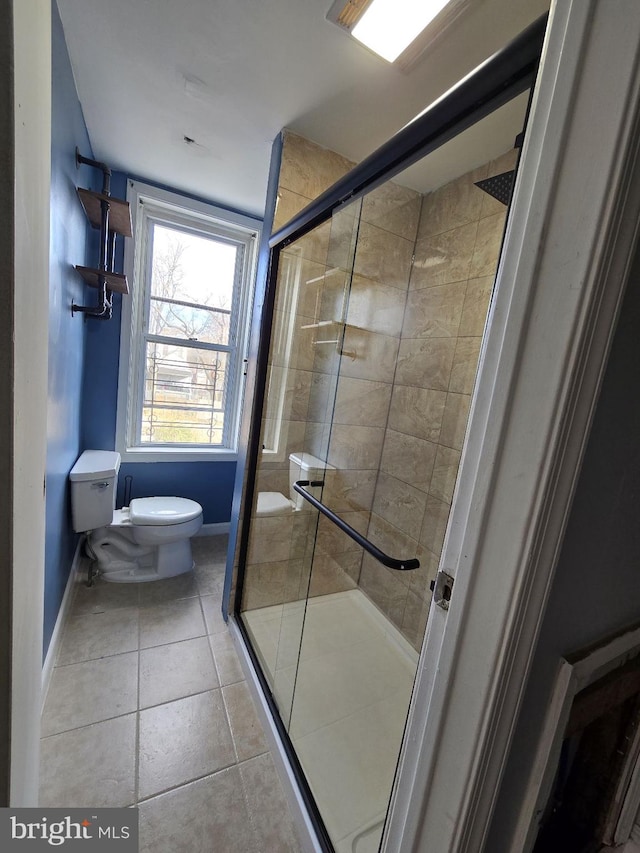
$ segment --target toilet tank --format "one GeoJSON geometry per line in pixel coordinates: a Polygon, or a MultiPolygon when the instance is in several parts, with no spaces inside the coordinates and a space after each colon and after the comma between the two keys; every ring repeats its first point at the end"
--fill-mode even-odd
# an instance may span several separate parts
{"type": "MultiPolygon", "coordinates": [[[[293,489],[293,483],[299,480],[318,481],[323,481],[334,472],[335,468],[312,454],[305,452],[292,452],[289,457],[290,487],[290,497],[296,510],[300,510],[309,506],[301,495],[293,489]]],[[[319,499],[322,493],[322,487],[306,487],[306,490],[319,499]]]]}
{"type": "Polygon", "coordinates": [[[80,455],[69,475],[71,486],[72,522],[74,531],[83,532],[96,529],[111,524],[115,505],[117,478],[120,465],[120,454],[112,451],[86,450],[80,455]]]}

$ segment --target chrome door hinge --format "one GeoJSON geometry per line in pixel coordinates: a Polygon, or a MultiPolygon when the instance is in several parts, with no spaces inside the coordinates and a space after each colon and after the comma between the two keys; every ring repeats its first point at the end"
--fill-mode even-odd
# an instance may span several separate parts
{"type": "Polygon", "coordinates": [[[448,611],[454,583],[454,578],[443,570],[440,570],[437,575],[435,581],[432,581],[431,588],[433,591],[434,603],[443,609],[448,611]]]}

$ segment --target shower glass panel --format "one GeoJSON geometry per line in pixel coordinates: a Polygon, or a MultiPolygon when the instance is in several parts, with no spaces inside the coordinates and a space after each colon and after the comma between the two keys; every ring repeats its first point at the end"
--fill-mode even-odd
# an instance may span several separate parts
{"type": "MultiPolygon", "coordinates": [[[[345,320],[353,267],[360,206],[359,201],[334,214],[331,220],[287,247],[279,259],[275,309],[268,368],[268,392],[266,396],[261,435],[262,448],[242,604],[251,615],[246,623],[283,721],[289,723],[318,526],[318,514],[293,488],[294,481],[322,481],[326,464],[340,366],[344,353],[345,320]]],[[[312,486],[309,491],[321,498],[323,486],[312,486]]]]}
{"type": "Polygon", "coordinates": [[[491,299],[517,157],[513,143],[523,126],[528,96],[525,92],[400,174],[335,212],[331,218],[280,252],[259,459],[241,601],[241,617],[333,847],[340,853],[368,853],[380,845],[432,595],[430,585],[437,573],[461,457],[483,333],[491,299]]]}

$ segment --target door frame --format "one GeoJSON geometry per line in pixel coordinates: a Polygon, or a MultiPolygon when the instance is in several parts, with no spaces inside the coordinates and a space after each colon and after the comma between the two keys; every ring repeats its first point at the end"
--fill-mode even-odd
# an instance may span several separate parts
{"type": "Polygon", "coordinates": [[[47,439],[48,325],[51,138],[51,3],[47,0],[7,0],[0,11],[4,29],[0,47],[3,126],[0,136],[0,148],[5,166],[0,197],[2,224],[0,236],[3,291],[0,301],[1,345],[4,375],[0,384],[0,423],[2,484],[0,546],[1,569],[0,596],[2,650],[0,654],[0,687],[2,694],[0,717],[0,806],[33,807],[38,805],[44,602],[45,484],[47,439]]]}
{"type": "MultiPolygon", "coordinates": [[[[640,169],[638,165],[640,89],[640,7],[632,0],[621,0],[615,7],[593,0],[561,0],[553,5],[508,223],[449,524],[440,566],[456,579],[448,611],[432,606],[382,850],[396,853],[423,850],[475,853],[483,849],[537,638],[637,238],[640,209],[640,169]]],[[[504,851],[523,853],[517,838],[504,838],[504,851]]]]}

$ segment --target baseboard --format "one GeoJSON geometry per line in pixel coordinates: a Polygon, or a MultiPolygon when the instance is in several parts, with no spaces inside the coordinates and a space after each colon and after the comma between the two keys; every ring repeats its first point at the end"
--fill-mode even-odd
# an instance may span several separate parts
{"type": "Polygon", "coordinates": [[[73,596],[74,586],[82,557],[81,547],[84,537],[80,537],[77,544],[63,597],[42,669],[42,709],[44,706],[48,691],[62,633],[68,617],[73,596]]]}
{"type": "Polygon", "coordinates": [[[217,535],[228,534],[230,529],[230,522],[225,522],[219,523],[204,524],[195,536],[196,537],[200,537],[217,535]]]}

